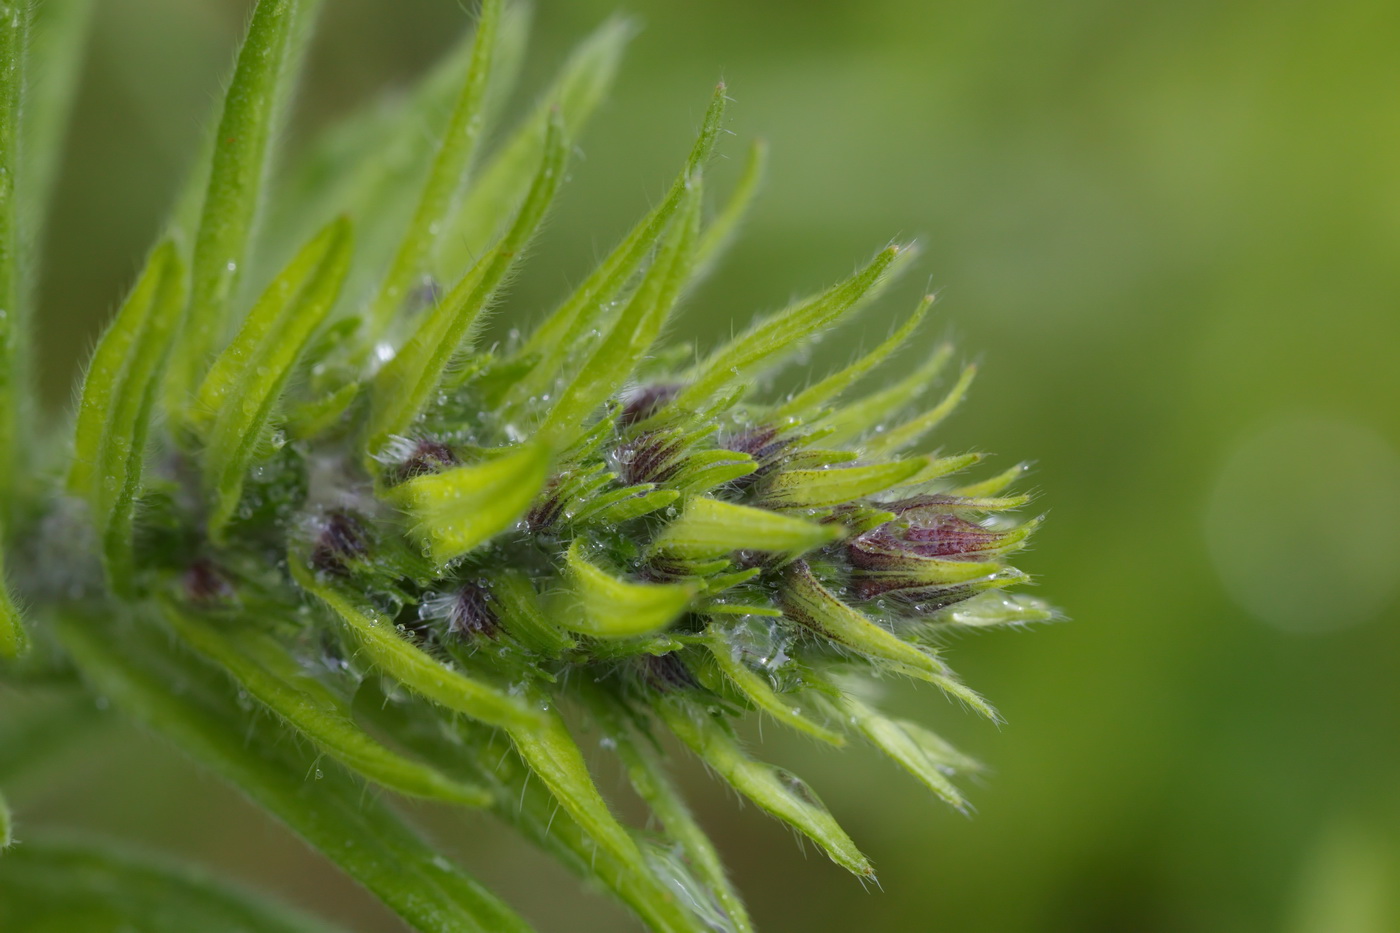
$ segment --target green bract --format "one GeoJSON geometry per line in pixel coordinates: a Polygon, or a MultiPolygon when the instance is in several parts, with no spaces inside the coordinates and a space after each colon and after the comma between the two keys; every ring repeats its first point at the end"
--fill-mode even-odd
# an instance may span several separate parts
{"type": "MultiPolygon", "coordinates": [[[[0,596],[0,679],[79,682],[241,789],[422,931],[527,931],[528,924],[430,846],[394,811],[393,794],[489,810],[663,932],[752,931],[737,889],[670,778],[660,744],[670,734],[741,795],[804,835],[855,875],[872,876],[873,864],[800,778],[752,756],[734,725],[752,711],[835,747],[861,735],[952,806],[966,806],[953,778],[976,765],[925,727],[881,713],[875,679],[896,675],[930,683],[990,718],[994,710],[950,671],[938,647],[944,630],[1049,620],[1044,604],[1005,591],[1027,577],[1006,564],[1038,523],[1008,518],[1028,497],[1003,495],[1025,467],[955,485],[982,455],[917,450],[966,393],[971,367],[927,404],[952,350],[920,350],[928,297],[885,342],[793,395],[772,398],[758,388],[820,333],[859,313],[914,257],[910,246],[886,246],[847,279],[764,318],[685,368],[663,342],[667,324],[732,241],[764,170],[761,144],[707,223],[706,165],[722,133],[727,97],[718,87],[671,187],[555,310],[499,346],[476,339],[512,278],[531,273],[525,255],[565,183],[567,157],[616,71],[628,25],[610,20],[582,45],[538,104],[505,134],[493,131],[519,61],[524,15],[501,0],[484,0],[476,31],[400,105],[355,116],[288,159],[272,157],[317,2],[259,0],[201,164],[86,367],[63,470],[35,470],[14,439],[36,431],[27,383],[30,216],[16,201],[43,197],[73,81],[26,96],[25,49],[75,63],[87,4],[52,0],[32,37],[30,4],[0,1],[0,442],[9,585],[0,596]],[[568,723],[582,721],[614,750],[661,836],[623,823],[598,789],[568,723]]],[[[14,923],[44,916],[44,898],[78,897],[145,929],[150,892],[167,885],[181,929],[321,929],[310,921],[193,875],[81,844],[22,845],[0,859],[0,884],[24,883],[14,923]]],[[[40,736],[90,723],[68,714],[8,729],[20,756],[41,754],[40,736]]],[[[0,848],[11,841],[11,814],[0,797],[0,848]]]]}

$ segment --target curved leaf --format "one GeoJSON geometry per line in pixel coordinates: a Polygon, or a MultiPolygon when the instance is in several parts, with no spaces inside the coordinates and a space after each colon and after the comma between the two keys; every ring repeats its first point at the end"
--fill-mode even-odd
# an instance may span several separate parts
{"type": "Polygon", "coordinates": [[[687,383],[672,403],[680,411],[699,411],[708,408],[722,391],[735,382],[795,351],[805,341],[855,309],[878,287],[898,257],[912,248],[892,246],[882,251],[865,267],[847,280],[814,297],[797,303],[763,320],[712,353],[692,370],[687,383]]]}
{"type": "Polygon", "coordinates": [[[437,140],[437,151],[418,198],[414,216],[399,241],[398,248],[376,295],[366,311],[370,339],[376,338],[400,310],[410,288],[427,269],[429,256],[465,178],[485,128],[484,104],[488,79],[491,73],[503,4],[502,0],[483,0],[472,46],[470,64],[449,121],[437,140]]]}
{"type": "Polygon", "coordinates": [[[389,500],[408,512],[413,521],[412,533],[421,540],[429,556],[439,567],[445,565],[510,527],[522,516],[546,484],[552,459],[549,447],[537,442],[512,449],[490,460],[415,477],[391,489],[386,495],[389,500]]]}
{"type": "Polygon", "coordinates": [[[213,364],[198,393],[194,424],[202,427],[206,445],[203,455],[204,481],[214,500],[209,521],[210,534],[217,542],[238,506],[245,475],[272,421],[275,406],[304,347],[330,310],[349,266],[351,247],[349,223],[343,218],[332,223],[307,245],[255,304],[238,335],[213,364]]]}
{"type": "Polygon", "coordinates": [[[766,677],[750,668],[720,627],[712,623],[707,632],[706,645],[719,669],[738,692],[756,707],[796,730],[833,746],[840,747],[846,745],[844,736],[812,720],[796,702],[797,696],[780,694],[773,688],[766,677]]]}
{"type": "Polygon", "coordinates": [[[152,253],[140,277],[95,348],[83,384],[76,422],[73,458],[68,478],[68,490],[87,499],[103,546],[103,556],[109,584],[118,593],[130,593],[132,586],[131,548],[133,515],[141,488],[147,437],[158,389],[184,304],[184,270],[173,242],[167,239],[152,253]]]}
{"type": "Polygon", "coordinates": [[[689,500],[679,516],[667,524],[651,545],[652,552],[682,559],[693,560],[722,557],[741,550],[797,555],[833,542],[843,535],[839,525],[824,525],[758,508],[697,496],[689,500]]]}
{"type": "Polygon", "coordinates": [[[658,933],[709,933],[709,929],[690,917],[671,892],[657,886],[654,877],[612,854],[560,807],[558,800],[536,777],[504,735],[462,718],[444,723],[425,702],[411,697],[391,701],[367,679],[354,700],[357,713],[410,749],[467,780],[492,787],[495,815],[583,879],[602,884],[658,933]]]}
{"type": "Polygon", "coordinates": [[[338,767],[301,749],[284,727],[269,717],[250,717],[239,705],[235,692],[222,674],[191,657],[174,654],[161,634],[137,625],[124,626],[118,638],[112,636],[113,621],[69,615],[56,619],[56,630],[76,665],[95,691],[233,784],[346,871],[417,929],[438,933],[530,933],[530,927],[501,902],[422,841],[389,808],[363,792],[363,786],[338,767]]]}
{"type": "Polygon", "coordinates": [[[297,584],[326,603],[358,639],[369,660],[409,689],[443,706],[492,725],[528,730],[545,724],[546,714],[504,691],[449,668],[405,639],[388,619],[364,613],[346,596],[331,586],[320,582],[296,555],[289,555],[289,567],[297,584]]]}
{"type": "Polygon", "coordinates": [[[605,639],[631,638],[656,632],[667,627],[684,612],[697,592],[696,586],[689,584],[636,583],[619,579],[588,561],[581,552],[579,543],[576,539],[565,555],[567,588],[560,602],[559,624],[577,632],[605,639]]]}
{"type": "Polygon", "coordinates": [[[423,316],[415,332],[375,377],[367,446],[371,454],[378,453],[391,437],[408,431],[425,406],[454,358],[467,344],[482,315],[536,233],[561,184],[569,148],[560,120],[551,120],[545,150],[531,188],[509,231],[462,279],[444,299],[423,316]]]}
{"type": "Polygon", "coordinates": [[[613,82],[624,46],[634,30],[626,19],[613,16],[577,47],[537,106],[485,162],[476,181],[464,195],[459,206],[444,221],[442,234],[436,239],[432,269],[439,278],[455,279],[500,233],[530,184],[530,179],[542,157],[551,121],[557,116],[568,138],[575,140],[613,82]]]}
{"type": "Polygon", "coordinates": [[[650,268],[599,344],[595,348],[572,381],[559,391],[558,398],[540,427],[540,433],[565,449],[585,430],[586,419],[624,385],[659,336],[669,314],[684,288],[694,259],[693,248],[698,234],[701,182],[698,170],[683,194],[673,228],[662,241],[650,268]]]}
{"type": "Polygon", "coordinates": [[[926,295],[909,318],[888,338],[874,349],[849,365],[805,389],[774,410],[771,418],[780,425],[789,420],[809,416],[827,402],[839,396],[861,378],[882,363],[905,343],[921,323],[934,302],[936,296],[926,295]]]}
{"type": "Polygon", "coordinates": [[[369,780],[403,794],[476,807],[488,805],[491,797],[483,790],[452,781],[438,771],[390,750],[355,725],[344,703],[323,684],[301,671],[279,643],[257,632],[226,633],[166,600],[161,600],[165,616],[178,633],[193,648],[227,671],[244,690],[346,767],[369,780]]]}
{"type": "Polygon", "coordinates": [[[310,21],[319,6],[319,0],[258,0],[226,93],[213,144],[208,181],[193,249],[190,304],[170,375],[167,404],[171,411],[182,411],[211,350],[224,335],[231,299],[248,258],[249,246],[263,197],[271,150],[310,21]]]}
{"type": "Polygon", "coordinates": [[[770,814],[801,832],[822,847],[833,861],[857,875],[873,877],[874,871],[869,861],[805,784],[788,772],[754,760],[745,753],[727,725],[716,715],[673,699],[658,705],[656,711],[666,726],[717,774],[735,789],[770,814]]]}
{"type": "Polygon", "coordinates": [[[547,391],[565,370],[567,361],[607,318],[610,305],[617,299],[657,245],[681,206],[691,181],[712,153],[719,134],[726,104],[725,89],[722,83],[717,87],[705,114],[699,134],[681,171],[662,202],[641,220],[570,296],[533,331],[516,354],[516,358],[537,358],[530,370],[509,391],[505,401],[508,407],[516,406],[547,391]]]}
{"type": "Polygon", "coordinates": [[[753,933],[754,927],[741,898],[728,877],[719,855],[710,839],[693,815],[653,748],[644,739],[638,739],[627,721],[626,709],[604,691],[595,688],[586,690],[584,697],[626,770],[630,784],[651,809],[664,828],[677,842],[725,914],[733,933],[753,933]]]}
{"type": "Polygon", "coordinates": [[[29,448],[19,443],[24,429],[24,397],[27,390],[30,336],[21,262],[28,238],[20,208],[21,194],[18,177],[23,165],[21,157],[21,122],[31,9],[29,3],[7,4],[0,14],[0,523],[10,517],[21,451],[29,448]]]}
{"type": "Polygon", "coordinates": [[[976,373],[976,366],[968,366],[963,371],[954,385],[942,400],[931,409],[900,425],[879,432],[868,437],[861,446],[870,456],[882,456],[914,445],[953,412],[962,401],[976,373]]]}

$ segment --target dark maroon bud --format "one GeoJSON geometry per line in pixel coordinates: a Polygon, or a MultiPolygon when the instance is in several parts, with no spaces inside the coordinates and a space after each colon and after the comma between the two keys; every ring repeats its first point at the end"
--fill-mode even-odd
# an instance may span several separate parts
{"type": "Polygon", "coordinates": [[[234,591],[230,582],[218,567],[210,559],[201,557],[197,559],[185,570],[182,581],[186,597],[191,603],[206,604],[225,602],[233,597],[234,591]]]}
{"type": "Polygon", "coordinates": [[[461,588],[454,597],[448,616],[448,632],[459,638],[466,639],[479,635],[494,639],[499,630],[498,621],[490,606],[487,591],[479,583],[470,583],[461,588]]]}
{"type": "Polygon", "coordinates": [[[621,426],[630,426],[644,420],[657,412],[677,395],[683,386],[678,383],[659,383],[640,387],[632,392],[625,398],[623,408],[619,415],[618,421],[621,426]]]}
{"type": "Polygon", "coordinates": [[[782,436],[776,426],[760,425],[721,439],[720,447],[748,455],[759,465],[754,472],[731,481],[735,488],[742,489],[752,485],[773,469],[796,442],[796,437],[782,436]]]}
{"type": "Polygon", "coordinates": [[[692,689],[698,685],[690,672],[680,660],[672,653],[660,655],[643,655],[640,659],[643,678],[650,687],[661,692],[692,689]]]}
{"type": "Polygon", "coordinates": [[[560,479],[557,475],[550,478],[539,498],[526,514],[525,521],[528,528],[535,532],[543,531],[558,521],[563,512],[564,502],[558,491],[560,479]]]}
{"type": "Polygon", "coordinates": [[[968,584],[933,584],[921,585],[906,577],[856,576],[852,582],[852,591],[857,599],[868,601],[882,598],[896,600],[904,604],[917,607],[920,612],[932,612],[969,598],[979,592],[981,588],[968,584]]]}
{"type": "Polygon", "coordinates": [[[756,460],[763,460],[765,455],[789,445],[788,441],[778,439],[778,428],[768,425],[759,425],[726,437],[719,444],[726,449],[748,454],[756,460]]]}
{"type": "Polygon", "coordinates": [[[655,555],[637,568],[636,572],[638,577],[644,581],[658,583],[668,583],[691,578],[695,574],[692,565],[686,561],[667,557],[663,555],[655,555]]]}
{"type": "Polygon", "coordinates": [[[676,469],[679,455],[688,447],[688,438],[679,432],[647,432],[617,447],[616,456],[621,480],[628,485],[650,482],[655,483],[664,482],[676,469]]]}
{"type": "Polygon", "coordinates": [[[974,595],[990,586],[1005,585],[1008,571],[993,562],[1000,553],[1024,539],[1030,526],[1004,531],[994,530],[940,509],[945,506],[930,495],[887,505],[888,510],[897,512],[902,516],[849,540],[845,550],[852,569],[851,584],[855,595],[862,600],[889,598],[910,605],[920,612],[935,611],[974,595]]]}
{"type": "Polygon", "coordinates": [[[425,438],[417,441],[409,457],[392,470],[392,481],[397,483],[422,475],[439,472],[448,467],[459,465],[460,461],[450,447],[433,439],[425,438]]]}
{"type": "Polygon", "coordinates": [[[324,525],[311,554],[312,565],[318,570],[338,576],[346,576],[349,572],[347,565],[349,561],[364,556],[367,549],[367,535],[359,519],[349,512],[337,509],[327,514],[324,525]]]}
{"type": "Polygon", "coordinates": [[[982,552],[994,550],[1008,538],[1006,532],[993,530],[966,519],[951,515],[941,515],[911,526],[903,532],[902,538],[908,549],[923,556],[956,559],[975,558],[982,552]]]}

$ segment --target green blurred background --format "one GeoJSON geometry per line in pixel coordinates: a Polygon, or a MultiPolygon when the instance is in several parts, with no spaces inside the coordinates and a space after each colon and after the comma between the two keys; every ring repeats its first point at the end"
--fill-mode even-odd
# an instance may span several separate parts
{"type": "MultiPolygon", "coordinates": [[[[1400,5],[1385,0],[1172,2],[862,0],[624,0],[643,26],[610,102],[587,129],[562,206],[515,293],[513,313],[532,314],[557,298],[660,192],[677,165],[716,76],[730,82],[735,139],[716,175],[732,180],[747,138],[763,134],[773,147],[769,186],[730,263],[695,296],[679,332],[709,342],[792,295],[831,282],[892,238],[917,236],[926,248],[916,272],[872,314],[813,353],[818,372],[882,337],[930,282],[943,296],[926,347],[946,333],[985,365],[971,401],[944,432],[942,443],[1037,459],[1033,482],[1050,519],[1023,563],[1071,622],[961,639],[951,650],[960,672],[998,704],[1009,724],[997,731],[926,690],[897,693],[895,707],[935,725],[990,765],[969,820],[947,810],[873,753],[828,753],[770,730],[765,754],[805,775],[876,861],[884,891],[868,890],[690,768],[685,779],[765,931],[1025,931],[1381,933],[1400,929],[1400,272],[1400,5]]],[[[77,365],[152,237],[216,93],[249,5],[243,0],[126,0],[101,4],[47,249],[56,260],[44,278],[44,381],[52,405],[66,403],[77,365]]],[[[187,854],[365,931],[399,929],[391,918],[282,831],[156,742],[115,730],[9,792],[29,827],[91,827],[187,854]]],[[[290,142],[423,69],[469,22],[453,0],[332,0],[327,9],[290,142]]],[[[623,913],[487,822],[422,813],[448,846],[546,932],[633,930],[623,913]]],[[[526,103],[567,49],[620,0],[536,0],[534,52],[518,99],[526,103]]]]}

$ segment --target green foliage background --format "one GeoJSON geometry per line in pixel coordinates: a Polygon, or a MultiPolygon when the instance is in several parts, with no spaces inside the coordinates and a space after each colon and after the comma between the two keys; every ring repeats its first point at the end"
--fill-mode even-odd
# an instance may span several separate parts
{"type": "MultiPolygon", "coordinates": [[[[1032,457],[1050,519],[1022,564],[1074,621],[1037,630],[967,638],[953,649],[957,666],[1009,719],[999,734],[924,689],[901,698],[992,767],[971,821],[944,808],[885,762],[770,735],[771,756],[802,771],[876,861],[885,892],[869,892],[821,857],[801,859],[786,831],[752,810],[739,811],[695,769],[687,783],[763,929],[774,931],[1261,931],[1364,933],[1400,929],[1400,611],[1394,588],[1400,570],[1400,109],[1400,7],[1388,2],[1030,2],[630,0],[642,25],[612,99],[587,132],[560,210],[509,306],[525,316],[555,300],[662,190],[720,72],[734,97],[729,173],[737,171],[743,139],[764,134],[773,145],[769,187],[732,259],[691,302],[684,335],[711,342],[792,295],[829,282],[891,237],[918,235],[926,249],[918,273],[860,327],[816,347],[814,361],[831,364],[883,337],[927,280],[942,291],[942,325],[985,364],[973,396],[943,436],[1014,458],[1032,457]],[[1314,621],[1354,624],[1301,633],[1278,627],[1248,594],[1264,586],[1314,621]]],[[[154,233],[228,62],[248,4],[227,0],[101,3],[49,245],[43,304],[42,377],[54,407],[67,398],[76,368],[154,233]]],[[[9,789],[31,826],[99,827],[177,849],[235,877],[261,882],[358,930],[397,930],[394,921],[276,827],[153,741],[112,732],[9,789]]],[[[300,133],[420,69],[467,24],[449,0],[337,0],[328,5],[297,120],[300,133]]],[[[500,829],[422,812],[483,879],[545,930],[617,930],[629,921],[500,829]]],[[[615,7],[614,0],[538,0],[523,102],[569,45],[615,7]]]]}

